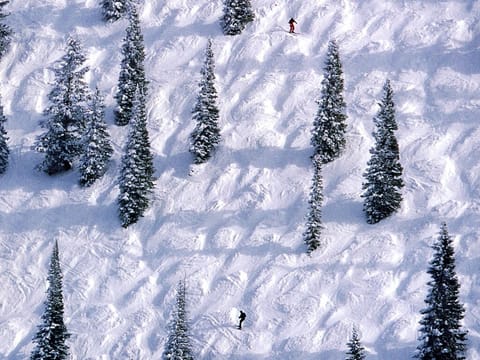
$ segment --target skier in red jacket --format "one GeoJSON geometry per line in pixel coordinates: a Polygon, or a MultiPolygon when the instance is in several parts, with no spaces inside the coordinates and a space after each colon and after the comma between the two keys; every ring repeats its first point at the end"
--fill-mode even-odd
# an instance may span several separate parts
{"type": "Polygon", "coordinates": [[[293,18],[291,18],[288,23],[289,23],[290,27],[289,33],[294,33],[295,28],[294,24],[297,23],[293,18]]]}

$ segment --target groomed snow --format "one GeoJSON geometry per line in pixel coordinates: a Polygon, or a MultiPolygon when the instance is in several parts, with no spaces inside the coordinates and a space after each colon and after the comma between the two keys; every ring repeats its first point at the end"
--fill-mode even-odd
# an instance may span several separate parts
{"type": "Polygon", "coordinates": [[[161,359],[178,280],[186,278],[193,344],[198,359],[343,359],[353,325],[358,327],[370,359],[410,359],[417,345],[418,325],[429,278],[426,272],[441,222],[446,221],[455,242],[462,301],[466,305],[465,326],[469,333],[469,359],[480,359],[480,239],[480,131],[478,123],[480,100],[480,1],[395,0],[253,0],[256,18],[239,37],[223,37],[218,21],[223,12],[221,0],[147,0],[139,7],[147,54],[146,69],[150,87],[148,115],[157,179],[152,206],[138,224],[123,230],[117,216],[117,176],[127,129],[113,126],[113,108],[126,20],[104,24],[97,0],[11,0],[8,24],[16,31],[12,49],[1,62],[0,81],[11,151],[10,167],[0,181],[0,359],[27,359],[33,347],[32,340],[43,311],[48,265],[54,240],[58,239],[64,280],[65,312],[73,360],[161,359]],[[43,157],[32,150],[53,78],[52,65],[62,56],[68,34],[76,35],[84,45],[91,69],[87,80],[106,94],[108,122],[116,153],[107,175],[89,189],[79,188],[77,170],[52,178],[34,169],[43,157]],[[328,40],[338,40],[345,73],[348,120],[348,147],[343,157],[324,167],[324,246],[308,258],[302,240],[311,176],[309,135],[316,109],[328,40]],[[400,212],[376,225],[367,225],[362,212],[361,184],[372,141],[373,118],[385,79],[390,78],[395,93],[401,160],[405,170],[404,201],[400,212]],[[189,177],[188,137],[194,125],[191,119],[207,38],[213,38],[223,141],[215,157],[189,177]],[[235,329],[239,308],[248,313],[243,332],[235,329]],[[287,34],[289,17],[296,18],[298,35],[287,34]]]}

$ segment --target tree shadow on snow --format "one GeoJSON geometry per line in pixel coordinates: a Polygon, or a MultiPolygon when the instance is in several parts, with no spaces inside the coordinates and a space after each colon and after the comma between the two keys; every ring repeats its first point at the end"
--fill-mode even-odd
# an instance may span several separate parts
{"type": "Polygon", "coordinates": [[[345,198],[331,202],[327,203],[322,209],[323,219],[326,222],[331,222],[352,224],[356,224],[365,222],[365,216],[363,212],[363,203],[361,198],[357,199],[351,199],[345,198]]]}

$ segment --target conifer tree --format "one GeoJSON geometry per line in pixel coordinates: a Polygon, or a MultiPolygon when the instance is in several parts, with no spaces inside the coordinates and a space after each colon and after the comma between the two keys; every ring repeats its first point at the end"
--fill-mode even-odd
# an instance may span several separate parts
{"type": "Polygon", "coordinates": [[[307,248],[307,253],[310,254],[319,247],[321,243],[320,238],[323,227],[322,224],[322,214],[323,192],[323,180],[321,171],[322,167],[322,163],[321,159],[318,155],[313,158],[314,175],[313,176],[309,202],[309,211],[307,217],[306,229],[303,235],[307,248]]]}
{"type": "Polygon", "coordinates": [[[224,6],[223,10],[224,14],[221,23],[222,28],[225,35],[236,35],[241,33],[245,28],[248,23],[254,21],[254,13],[252,9],[251,2],[250,0],[224,0],[224,6]]]}
{"type": "Polygon", "coordinates": [[[186,286],[185,281],[179,281],[177,289],[176,306],[172,318],[169,331],[170,331],[168,339],[166,343],[162,359],[165,360],[193,360],[194,358],[190,339],[188,319],[186,305],[186,286]]]}
{"type": "Polygon", "coordinates": [[[83,149],[79,167],[80,173],[80,184],[83,186],[90,186],[105,173],[108,163],[113,153],[113,149],[110,142],[110,137],[105,124],[105,107],[102,96],[97,88],[91,102],[87,118],[87,123],[85,131],[83,135],[82,143],[83,149]]]}
{"type": "Polygon", "coordinates": [[[115,112],[115,120],[117,125],[122,126],[127,125],[131,117],[134,94],[138,87],[146,99],[147,95],[147,84],[144,66],[145,55],[144,40],[143,35],[141,31],[140,22],[136,7],[133,4],[129,9],[128,15],[129,23],[126,29],[126,37],[123,39],[121,68],[118,83],[118,89],[115,97],[119,108],[115,112]]]}
{"type": "Polygon", "coordinates": [[[101,0],[102,12],[104,20],[108,22],[113,22],[118,20],[127,13],[129,4],[129,0],[101,0]]]}
{"type": "Polygon", "coordinates": [[[45,115],[49,117],[40,123],[47,131],[37,139],[36,150],[45,154],[44,161],[39,165],[40,169],[51,175],[71,169],[73,161],[81,153],[81,138],[85,125],[85,116],[89,92],[84,77],[89,68],[83,65],[86,59],[79,41],[71,37],[67,41],[66,53],[54,70],[55,74],[55,84],[48,96],[51,105],[45,110],[45,115]]]}
{"type": "Polygon", "coordinates": [[[10,151],[7,142],[8,139],[6,130],[5,129],[5,124],[7,120],[4,114],[4,109],[2,104],[0,102],[0,174],[4,174],[8,166],[9,161],[9,157],[10,151]]]}
{"type": "Polygon", "coordinates": [[[367,222],[371,224],[376,223],[389,216],[400,208],[402,197],[400,190],[404,185],[402,178],[403,169],[400,163],[399,156],[399,147],[394,132],[398,129],[395,117],[395,108],[393,100],[393,92],[389,80],[387,80],[383,89],[383,97],[379,105],[380,109],[374,120],[375,128],[373,135],[375,139],[375,145],[370,151],[371,157],[367,164],[367,169],[364,175],[365,179],[363,186],[364,193],[362,195],[364,202],[363,208],[367,218],[367,222]]]}
{"type": "Polygon", "coordinates": [[[118,199],[119,207],[119,214],[122,224],[125,228],[134,223],[142,216],[149,205],[151,192],[154,186],[154,176],[153,158],[150,148],[150,142],[147,127],[147,123],[145,99],[140,89],[137,89],[134,95],[133,105],[129,127],[129,132],[124,154],[122,158],[122,164],[119,177],[120,194],[118,199]]]}
{"type": "Polygon", "coordinates": [[[33,340],[36,346],[31,354],[30,360],[61,360],[69,358],[69,348],[65,342],[70,336],[64,323],[63,282],[63,278],[60,266],[58,246],[58,242],[55,242],[51,258],[48,278],[49,286],[47,292],[47,298],[45,302],[45,309],[42,317],[43,323],[38,326],[38,330],[33,340]]]}
{"type": "Polygon", "coordinates": [[[211,40],[209,38],[206,50],[206,56],[204,64],[201,70],[202,77],[199,85],[200,89],[196,104],[193,110],[193,118],[196,122],[196,126],[191,135],[191,144],[189,150],[193,156],[195,164],[200,164],[206,162],[212,155],[220,141],[219,116],[219,110],[216,103],[217,97],[217,93],[214,82],[215,81],[214,66],[214,57],[211,40]]]}
{"type": "Polygon", "coordinates": [[[442,223],[439,238],[433,246],[434,254],[428,272],[432,278],[428,283],[429,291],[425,300],[426,308],[421,311],[422,315],[419,340],[420,344],[417,348],[416,358],[423,360],[460,360],[465,358],[467,332],[462,329],[461,322],[464,316],[464,307],[459,300],[460,285],[456,274],[455,257],[452,239],[448,232],[446,223],[442,223]]]}
{"type": "Polygon", "coordinates": [[[4,19],[9,15],[5,13],[3,8],[11,1],[7,0],[5,1],[0,1],[0,59],[4,56],[9,49],[10,47],[13,31],[9,26],[5,24],[3,19],[4,19]]]}
{"type": "Polygon", "coordinates": [[[361,343],[359,335],[356,329],[354,327],[352,334],[352,336],[348,343],[347,342],[348,350],[346,360],[362,360],[366,359],[365,350],[361,343]]]}
{"type": "Polygon", "coordinates": [[[344,82],[342,65],[340,59],[338,46],[336,42],[333,40],[329,42],[322,83],[321,97],[318,102],[319,106],[313,125],[311,143],[314,148],[314,155],[319,155],[323,163],[327,163],[332,161],[340,156],[346,147],[346,140],[345,136],[346,130],[346,105],[343,97],[344,87],[344,82]]]}

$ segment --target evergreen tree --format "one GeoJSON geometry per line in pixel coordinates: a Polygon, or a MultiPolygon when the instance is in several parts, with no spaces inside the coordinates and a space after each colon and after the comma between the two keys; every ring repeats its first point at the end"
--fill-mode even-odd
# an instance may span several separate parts
{"type": "Polygon", "coordinates": [[[194,358],[190,339],[186,305],[186,288],[185,281],[180,281],[177,290],[176,307],[173,314],[170,326],[170,333],[166,344],[162,359],[165,360],[193,360],[194,358]]]}
{"type": "Polygon", "coordinates": [[[125,228],[138,221],[148,207],[150,195],[154,186],[154,176],[153,158],[150,148],[150,142],[147,127],[147,123],[145,99],[141,90],[137,89],[134,95],[132,113],[130,121],[129,130],[125,152],[122,158],[122,163],[119,180],[120,192],[118,200],[119,206],[119,214],[122,224],[125,228]]]}
{"type": "Polygon", "coordinates": [[[8,139],[6,130],[5,129],[5,124],[7,120],[4,114],[4,109],[2,104],[0,104],[0,174],[4,174],[8,166],[9,161],[9,157],[10,151],[7,142],[8,139]]]}
{"type": "Polygon", "coordinates": [[[199,85],[200,89],[196,104],[193,110],[193,118],[196,122],[196,126],[191,135],[191,143],[189,151],[193,154],[195,164],[200,164],[206,162],[212,155],[220,140],[219,119],[219,111],[216,104],[217,94],[214,83],[215,79],[214,68],[214,57],[211,40],[208,40],[206,51],[206,58],[201,71],[202,78],[199,85]]]}
{"type": "Polygon", "coordinates": [[[129,4],[129,0],[101,0],[102,12],[104,20],[108,22],[113,22],[118,20],[127,13],[128,8],[129,4]]]}
{"type": "Polygon", "coordinates": [[[320,238],[323,227],[322,224],[322,214],[323,192],[323,181],[321,172],[322,166],[321,158],[317,155],[312,159],[313,161],[314,172],[311,189],[309,203],[309,212],[307,216],[307,220],[306,229],[303,235],[304,236],[304,240],[307,246],[307,253],[310,254],[321,245],[320,238]]]}
{"type": "Polygon", "coordinates": [[[314,155],[319,155],[324,163],[328,163],[339,157],[346,147],[346,141],[345,137],[346,129],[346,105],[343,97],[344,87],[343,71],[338,48],[337,43],[333,40],[329,42],[322,83],[321,98],[318,102],[319,108],[313,124],[311,143],[314,148],[314,155]]]}
{"type": "Polygon", "coordinates": [[[44,161],[39,165],[40,169],[51,175],[71,169],[73,161],[81,153],[81,138],[85,125],[85,115],[89,93],[84,78],[84,74],[88,71],[88,67],[82,67],[86,59],[79,41],[71,37],[67,41],[66,53],[54,70],[55,74],[55,84],[48,97],[51,104],[45,111],[45,115],[49,117],[40,124],[47,131],[37,139],[36,150],[45,153],[44,161]]]}
{"type": "Polygon", "coordinates": [[[354,327],[353,331],[352,336],[348,343],[347,342],[348,349],[347,356],[346,360],[362,360],[366,359],[365,350],[360,341],[360,338],[358,333],[356,329],[354,327]]]}
{"type": "Polygon", "coordinates": [[[136,7],[132,5],[129,8],[129,23],[126,29],[126,37],[123,39],[121,68],[118,83],[118,89],[115,97],[119,108],[115,112],[115,120],[117,125],[122,126],[127,125],[131,117],[134,94],[138,86],[144,97],[147,98],[147,84],[144,66],[145,54],[144,41],[140,26],[140,23],[136,7]]]}
{"type": "Polygon", "coordinates": [[[13,31],[8,25],[4,24],[3,18],[4,20],[8,15],[4,12],[3,8],[8,4],[9,4],[9,0],[5,0],[7,1],[0,1],[0,58],[2,58],[6,53],[9,50],[11,42],[13,31]]]}
{"type": "Polygon", "coordinates": [[[461,324],[465,310],[459,299],[459,293],[460,285],[456,274],[453,242],[448,232],[447,225],[443,222],[438,240],[433,246],[434,254],[428,272],[432,279],[428,282],[429,292],[425,300],[426,308],[421,311],[423,317],[420,322],[421,327],[419,336],[420,344],[417,348],[417,353],[414,357],[424,360],[458,360],[465,359],[466,343],[467,332],[462,329],[461,324]]]}
{"type": "Polygon", "coordinates": [[[30,360],[61,360],[69,358],[69,349],[65,342],[70,336],[64,323],[64,312],[62,276],[59,258],[58,243],[55,242],[51,258],[48,278],[49,286],[47,292],[47,299],[45,303],[45,310],[42,316],[43,323],[38,328],[38,330],[33,340],[36,344],[35,348],[32,352],[30,360]]]}
{"type": "Polygon", "coordinates": [[[251,2],[250,0],[224,0],[224,14],[221,23],[222,28],[225,35],[236,35],[241,33],[245,28],[248,23],[254,21],[254,13],[252,9],[251,2]]]}
{"type": "Polygon", "coordinates": [[[389,216],[400,208],[402,197],[400,190],[404,185],[402,178],[403,169],[400,163],[399,156],[399,147],[394,132],[398,129],[395,117],[395,108],[393,100],[393,92],[389,81],[387,80],[383,89],[383,97],[379,105],[380,109],[374,120],[376,129],[373,134],[375,141],[375,145],[370,151],[371,157],[367,164],[368,166],[364,175],[365,179],[363,186],[364,192],[362,195],[364,202],[363,208],[367,218],[367,222],[371,224],[376,223],[389,216]]]}
{"type": "Polygon", "coordinates": [[[103,97],[97,88],[92,99],[88,114],[86,130],[84,134],[82,143],[83,147],[83,152],[80,163],[80,184],[83,186],[90,186],[105,173],[108,163],[113,153],[113,149],[110,142],[110,137],[108,133],[104,119],[105,113],[104,108],[103,97]]]}

